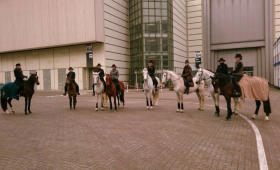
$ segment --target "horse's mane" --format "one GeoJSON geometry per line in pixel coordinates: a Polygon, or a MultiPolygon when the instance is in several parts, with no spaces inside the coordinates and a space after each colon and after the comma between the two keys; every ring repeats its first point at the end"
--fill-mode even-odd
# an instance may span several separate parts
{"type": "Polygon", "coordinates": [[[217,73],[216,72],[215,77],[225,80],[229,81],[230,79],[231,81],[231,77],[227,75],[221,73],[217,73]]]}
{"type": "Polygon", "coordinates": [[[211,76],[214,76],[215,74],[215,73],[207,69],[201,68],[199,68],[203,70],[203,72],[205,72],[211,76]]]}
{"type": "Polygon", "coordinates": [[[172,75],[173,76],[177,77],[178,79],[179,75],[178,75],[173,71],[169,70],[165,70],[164,72],[166,72],[172,75]]]}

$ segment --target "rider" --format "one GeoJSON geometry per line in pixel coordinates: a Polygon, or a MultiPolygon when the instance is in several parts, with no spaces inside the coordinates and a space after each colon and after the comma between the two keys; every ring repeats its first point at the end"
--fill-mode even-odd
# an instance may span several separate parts
{"type": "MultiPolygon", "coordinates": [[[[102,82],[103,82],[104,88],[104,92],[106,89],[106,84],[104,78],[105,74],[103,69],[100,67],[102,67],[100,63],[99,65],[98,63],[96,72],[99,72],[99,77],[102,82]]],[[[93,83],[93,96],[95,96],[95,93],[94,88],[95,88],[93,83]]]]}
{"type": "Polygon", "coordinates": [[[182,73],[182,76],[184,80],[184,83],[186,87],[185,92],[187,94],[189,94],[189,88],[194,86],[192,78],[192,69],[190,65],[189,60],[186,60],[185,62],[185,66],[182,73]]]}
{"type": "Polygon", "coordinates": [[[27,76],[23,75],[22,68],[21,70],[21,65],[19,62],[17,65],[16,63],[16,68],[14,70],[15,82],[18,86],[19,88],[17,94],[16,99],[19,99],[19,96],[23,96],[24,84],[24,78],[27,78],[27,76]]]}
{"type": "Polygon", "coordinates": [[[242,55],[240,54],[236,54],[235,59],[236,60],[235,65],[235,70],[232,72],[233,80],[234,89],[233,96],[238,97],[242,96],[241,95],[241,89],[239,85],[238,84],[238,83],[241,79],[243,76],[244,67],[242,61],[241,62],[242,58],[242,55]]]}
{"type": "Polygon", "coordinates": [[[153,66],[153,62],[150,60],[148,63],[147,69],[148,71],[149,76],[151,77],[153,81],[153,84],[155,87],[156,92],[157,90],[158,83],[155,76],[155,67],[153,66]]]}
{"type": "MultiPolygon", "coordinates": [[[[79,91],[79,87],[75,80],[75,72],[72,71],[75,70],[71,67],[69,67],[68,71],[69,71],[67,75],[67,77],[70,77],[73,82],[74,83],[76,87],[76,91],[78,95],[80,95],[79,91]]],[[[67,85],[65,82],[64,92],[63,96],[64,95],[65,97],[67,89],[67,85]]]]}
{"type": "Polygon", "coordinates": [[[217,67],[216,73],[221,73],[227,75],[228,75],[228,67],[226,63],[225,65],[225,59],[223,58],[221,58],[217,61],[221,64],[217,67]]]}
{"type": "Polygon", "coordinates": [[[118,78],[119,78],[119,73],[115,64],[113,64],[112,67],[112,69],[110,73],[111,77],[112,80],[116,87],[117,93],[118,94],[119,94],[121,90],[118,78]]]}

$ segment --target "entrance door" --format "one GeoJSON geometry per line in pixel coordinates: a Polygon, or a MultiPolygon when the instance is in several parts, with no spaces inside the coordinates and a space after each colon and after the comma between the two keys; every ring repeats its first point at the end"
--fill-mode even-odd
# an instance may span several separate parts
{"type": "Polygon", "coordinates": [[[92,73],[98,68],[94,67],[90,67],[92,68],[88,68],[88,78],[89,86],[89,90],[92,90],[93,80],[93,78],[92,73]]]}

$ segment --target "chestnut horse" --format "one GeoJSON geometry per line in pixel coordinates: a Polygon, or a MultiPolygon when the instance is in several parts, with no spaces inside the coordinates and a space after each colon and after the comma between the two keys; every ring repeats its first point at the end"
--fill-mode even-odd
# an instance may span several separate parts
{"type": "Polygon", "coordinates": [[[124,86],[123,82],[119,81],[120,86],[121,90],[120,94],[117,94],[117,89],[111,78],[111,76],[112,75],[108,74],[106,76],[106,93],[109,98],[110,104],[110,108],[112,111],[112,102],[111,97],[115,98],[114,99],[114,102],[115,110],[117,110],[117,105],[116,100],[118,100],[118,106],[120,105],[119,101],[120,99],[123,104],[123,107],[125,103],[124,100],[124,86]]]}
{"type": "Polygon", "coordinates": [[[76,109],[77,99],[76,86],[71,78],[72,77],[67,76],[66,81],[66,87],[69,98],[69,103],[71,111],[73,106],[74,110],[76,109]]]}

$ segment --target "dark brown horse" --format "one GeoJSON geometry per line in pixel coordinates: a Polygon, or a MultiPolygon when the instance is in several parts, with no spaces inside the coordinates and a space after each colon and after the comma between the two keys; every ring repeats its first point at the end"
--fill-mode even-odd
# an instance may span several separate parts
{"type": "Polygon", "coordinates": [[[112,111],[112,102],[111,97],[113,97],[114,101],[115,110],[117,110],[117,103],[116,103],[118,99],[118,106],[120,105],[119,101],[120,99],[123,104],[123,107],[125,103],[124,100],[124,86],[123,82],[119,81],[120,86],[121,90],[120,94],[117,94],[117,89],[111,78],[111,76],[112,75],[108,74],[106,76],[106,93],[109,98],[110,104],[110,108],[112,111]]]}
{"type": "Polygon", "coordinates": [[[24,81],[24,94],[23,92],[25,99],[25,115],[30,114],[32,113],[30,108],[31,102],[32,97],[35,91],[34,90],[34,86],[35,84],[39,85],[40,83],[39,84],[39,79],[37,75],[37,71],[35,74],[31,74],[28,80],[26,81],[24,81]],[[28,110],[28,114],[27,112],[28,110]]]}
{"type": "MultiPolygon", "coordinates": [[[[228,76],[220,73],[216,73],[214,77],[210,77],[212,78],[212,85],[213,83],[215,93],[218,93],[218,89],[220,89],[221,94],[225,97],[227,104],[227,115],[226,120],[230,120],[232,115],[231,102],[231,98],[233,97],[234,85],[233,85],[231,76],[228,76]]],[[[263,101],[264,109],[265,114],[266,112],[266,116],[265,120],[269,120],[268,116],[269,116],[271,112],[271,108],[269,98],[267,101],[263,101]]],[[[256,101],[256,106],[255,115],[251,118],[253,118],[258,114],[261,103],[261,101],[257,100],[256,101]]]]}
{"type": "Polygon", "coordinates": [[[68,76],[66,80],[66,87],[69,98],[69,103],[71,111],[73,107],[75,111],[76,108],[77,100],[76,86],[74,82],[71,78],[71,77],[68,76]]]}
{"type": "MultiPolygon", "coordinates": [[[[4,84],[1,89],[1,106],[4,112],[6,112],[8,115],[10,112],[8,109],[8,103],[10,107],[12,113],[15,113],[15,111],[13,108],[12,104],[12,100],[17,97],[18,88],[19,88],[17,84],[14,82],[9,82],[5,84],[4,84]]],[[[34,88],[35,84],[39,85],[39,80],[36,72],[35,74],[30,74],[30,76],[28,80],[26,81],[24,81],[24,85],[23,92],[25,99],[25,115],[32,113],[30,108],[31,102],[32,97],[35,91],[34,92],[34,88]]]]}

